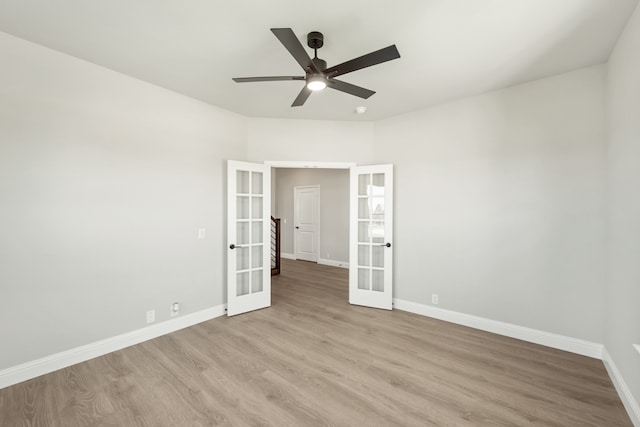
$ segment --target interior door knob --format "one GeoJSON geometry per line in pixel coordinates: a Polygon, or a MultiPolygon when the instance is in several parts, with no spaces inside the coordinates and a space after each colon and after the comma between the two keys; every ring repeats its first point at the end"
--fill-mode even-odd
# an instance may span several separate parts
{"type": "Polygon", "coordinates": [[[299,226],[295,226],[296,229],[299,229],[299,226]]]}
{"type": "Polygon", "coordinates": [[[391,247],[391,243],[387,242],[386,244],[382,244],[379,246],[390,247],[391,247]]]}
{"type": "Polygon", "coordinates": [[[236,245],[235,247],[235,244],[232,244],[228,247],[231,249],[235,249],[236,245]]]}

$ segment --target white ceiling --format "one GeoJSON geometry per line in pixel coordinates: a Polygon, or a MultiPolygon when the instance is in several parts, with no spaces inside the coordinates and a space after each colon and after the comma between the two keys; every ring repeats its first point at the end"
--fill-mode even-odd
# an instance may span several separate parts
{"type": "Polygon", "coordinates": [[[0,30],[247,116],[266,117],[344,120],[376,120],[440,103],[604,62],[639,0],[325,0],[316,3],[298,0],[237,0],[233,1],[195,0],[178,1],[172,0],[0,0],[0,30]],[[282,75],[304,75],[300,67],[270,31],[274,27],[291,27],[306,47],[306,34],[314,29],[325,33],[325,45],[318,53],[331,66],[395,43],[401,55],[400,59],[342,76],[342,80],[377,91],[370,99],[364,100],[333,90],[314,93],[303,107],[291,108],[291,104],[304,84],[299,81],[236,84],[231,77],[282,75]],[[367,115],[357,116],[352,109],[360,105],[368,107],[367,115]]]}

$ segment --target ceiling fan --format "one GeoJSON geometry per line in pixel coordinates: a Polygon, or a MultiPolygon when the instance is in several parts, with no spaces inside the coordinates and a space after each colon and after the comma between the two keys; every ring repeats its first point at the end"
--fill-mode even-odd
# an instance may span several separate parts
{"type": "Polygon", "coordinates": [[[400,56],[395,44],[328,68],[326,61],[317,57],[317,50],[324,45],[324,37],[322,33],[316,31],[310,32],[307,36],[307,45],[314,50],[314,58],[311,59],[291,28],[272,28],[271,30],[274,34],[305,71],[305,76],[282,76],[233,78],[234,81],[239,83],[250,82],[295,80],[306,81],[306,84],[293,102],[292,107],[302,106],[313,91],[318,91],[327,87],[366,99],[376,92],[336,79],[335,77],[368,67],[399,58],[400,56]]]}

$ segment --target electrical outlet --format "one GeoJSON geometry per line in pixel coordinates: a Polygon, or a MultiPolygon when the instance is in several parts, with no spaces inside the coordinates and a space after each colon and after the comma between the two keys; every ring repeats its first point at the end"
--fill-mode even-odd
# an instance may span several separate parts
{"type": "Polygon", "coordinates": [[[155,310],[149,310],[148,312],[147,310],[146,317],[147,323],[153,323],[155,320],[155,310]]]}
{"type": "Polygon", "coordinates": [[[170,315],[171,317],[176,316],[179,314],[179,303],[177,302],[175,302],[171,304],[170,309],[170,315]]]}
{"type": "Polygon", "coordinates": [[[439,298],[438,294],[432,294],[432,304],[437,305],[439,304],[439,298]]]}

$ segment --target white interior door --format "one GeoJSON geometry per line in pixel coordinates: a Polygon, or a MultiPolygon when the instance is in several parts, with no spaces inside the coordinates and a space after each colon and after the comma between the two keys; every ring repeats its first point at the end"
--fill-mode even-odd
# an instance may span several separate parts
{"type": "Polygon", "coordinates": [[[317,262],[318,258],[319,213],[319,186],[312,186],[294,187],[294,229],[295,255],[296,259],[317,262]]]}
{"type": "Polygon", "coordinates": [[[353,304],[392,310],[393,290],[392,282],[393,236],[393,165],[373,165],[350,168],[350,260],[349,283],[349,302],[353,304]]]}
{"type": "Polygon", "coordinates": [[[227,198],[227,308],[228,317],[234,315],[270,306],[271,302],[270,240],[270,166],[229,160],[227,164],[228,179],[227,198]]]}

